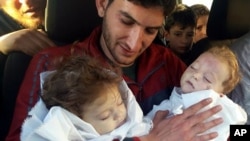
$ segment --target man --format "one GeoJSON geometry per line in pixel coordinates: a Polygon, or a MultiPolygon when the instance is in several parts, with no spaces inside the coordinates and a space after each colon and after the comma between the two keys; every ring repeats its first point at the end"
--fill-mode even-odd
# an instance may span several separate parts
{"type": "Polygon", "coordinates": [[[54,45],[42,31],[43,28],[46,0],[0,0],[1,9],[0,10],[0,70],[0,110],[1,114],[0,119],[0,140],[3,140],[7,133],[11,122],[17,93],[27,67],[32,56],[43,48],[54,45]],[[20,51],[24,53],[12,52],[14,51],[20,51]]]}
{"type": "MultiPolygon", "coordinates": [[[[186,67],[176,56],[172,54],[170,50],[165,47],[158,45],[152,43],[163,23],[165,16],[172,11],[175,5],[175,0],[96,0],[96,4],[99,16],[103,17],[103,22],[102,27],[97,27],[87,39],[73,45],[68,45],[61,48],[52,48],[41,52],[34,56],[27,72],[19,93],[16,104],[15,114],[7,140],[19,140],[21,125],[29,110],[36,102],[39,97],[40,85],[39,76],[40,72],[48,70],[53,70],[53,59],[63,55],[80,54],[86,53],[99,59],[106,63],[122,67],[124,74],[124,78],[140,104],[145,114],[152,108],[154,104],[158,104],[163,99],[169,97],[172,87],[179,84],[179,80],[186,67]]],[[[222,109],[219,105],[207,111],[198,113],[199,110],[210,103],[212,99],[206,99],[186,110],[180,115],[174,116],[170,119],[166,119],[167,112],[159,112],[154,119],[154,126],[149,134],[141,137],[128,138],[124,140],[159,141],[175,141],[179,140],[186,141],[203,141],[212,139],[216,137],[218,133],[211,133],[200,136],[197,135],[221,123],[223,119],[219,118],[210,122],[202,122],[222,109]]]]}
{"type": "Polygon", "coordinates": [[[29,55],[33,55],[45,47],[54,45],[52,41],[48,39],[48,37],[42,32],[44,21],[44,17],[46,4],[46,0],[0,0],[1,5],[0,14],[0,20],[1,24],[0,31],[0,52],[4,54],[8,54],[9,52],[16,51],[21,51],[29,55]],[[23,28],[25,30],[19,30],[23,28]]]}

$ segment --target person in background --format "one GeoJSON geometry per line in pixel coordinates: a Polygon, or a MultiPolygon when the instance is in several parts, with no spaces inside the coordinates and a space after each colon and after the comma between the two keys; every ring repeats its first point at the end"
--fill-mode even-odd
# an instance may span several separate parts
{"type": "Polygon", "coordinates": [[[206,37],[207,37],[206,31],[207,29],[207,24],[209,16],[210,11],[209,10],[205,5],[201,4],[195,4],[191,6],[190,6],[193,11],[195,12],[197,20],[195,34],[194,39],[194,43],[195,43],[201,39],[205,38],[206,37]]]}
{"type": "MultiPolygon", "coordinates": [[[[98,15],[104,19],[102,25],[95,28],[89,37],[76,43],[63,46],[45,49],[34,56],[30,64],[21,87],[17,98],[14,116],[10,131],[7,137],[6,141],[15,140],[19,140],[21,130],[21,126],[29,111],[35,104],[39,98],[40,88],[39,73],[46,71],[55,70],[52,64],[55,57],[81,54],[85,53],[93,57],[98,59],[104,63],[116,66],[122,68],[124,79],[135,96],[137,101],[142,109],[144,116],[152,109],[153,105],[159,104],[163,100],[169,97],[174,86],[179,86],[180,78],[186,67],[184,63],[166,47],[152,43],[163,24],[166,16],[173,10],[176,4],[176,0],[95,0],[98,15]]],[[[215,132],[204,134],[198,137],[197,135],[223,122],[222,118],[217,118],[208,122],[203,122],[208,118],[220,111],[222,106],[218,105],[200,113],[196,113],[201,109],[213,101],[209,98],[201,101],[187,109],[181,114],[170,119],[166,119],[167,111],[162,111],[157,113],[153,120],[154,125],[152,130],[147,135],[130,137],[123,140],[128,141],[134,141],[139,140],[144,141],[149,140],[174,141],[178,140],[187,141],[206,141],[215,138],[218,134],[215,132]]]]}
{"type": "Polygon", "coordinates": [[[39,101],[29,113],[29,115],[22,126],[21,139],[22,141],[33,140],[66,140],[79,140],[83,141],[88,140],[110,141],[115,139],[122,140],[127,136],[140,136],[148,133],[152,127],[152,121],[148,119],[143,120],[143,114],[141,109],[134,96],[123,79],[119,68],[115,68],[109,67],[105,69],[99,61],[87,55],[83,55],[79,56],[72,56],[61,61],[60,62],[55,71],[47,72],[43,72],[41,75],[42,93],[39,101]],[[57,129],[55,133],[54,127],[57,129]]]}
{"type": "Polygon", "coordinates": [[[167,110],[171,111],[172,115],[182,114],[183,110],[189,107],[198,101],[209,97],[213,98],[213,103],[210,104],[211,107],[215,105],[219,104],[223,106],[222,111],[211,117],[208,121],[213,119],[217,116],[223,118],[223,124],[213,128],[206,132],[210,132],[217,131],[219,135],[214,141],[226,141],[229,136],[229,126],[236,124],[236,125],[245,124],[247,120],[247,115],[245,110],[237,104],[227,97],[226,93],[227,94],[234,89],[240,80],[241,76],[240,70],[238,65],[237,58],[233,52],[226,46],[215,46],[206,51],[199,56],[186,70],[183,74],[181,78],[180,87],[175,87],[171,95],[169,100],[163,100],[160,105],[155,105],[152,111],[146,116],[152,119],[156,112],[160,110],[167,110]]]}
{"type": "Polygon", "coordinates": [[[43,31],[44,17],[46,4],[47,0],[0,0],[0,6],[1,4],[0,13],[0,77],[0,140],[4,140],[10,126],[14,110],[15,103],[17,94],[27,68],[32,56],[39,51],[47,47],[55,45],[46,35],[43,31]],[[17,51],[25,53],[23,54],[16,52],[17,51]]]}
{"type": "Polygon", "coordinates": [[[24,54],[33,55],[42,49],[51,46],[55,45],[46,35],[43,31],[44,27],[44,19],[46,3],[46,0],[0,0],[1,4],[0,15],[0,20],[1,24],[0,31],[0,52],[5,55],[11,52],[16,51],[20,51],[26,53],[24,54]]]}
{"type": "Polygon", "coordinates": [[[166,46],[171,49],[171,51],[179,57],[182,61],[186,63],[186,59],[192,47],[195,33],[196,22],[196,18],[195,14],[191,8],[186,5],[182,4],[179,4],[171,14],[166,17],[165,28],[165,32],[166,46]]]}

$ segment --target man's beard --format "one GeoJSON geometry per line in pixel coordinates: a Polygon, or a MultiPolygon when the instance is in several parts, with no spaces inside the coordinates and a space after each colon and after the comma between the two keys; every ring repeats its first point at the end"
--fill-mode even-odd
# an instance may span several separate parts
{"type": "Polygon", "coordinates": [[[5,6],[1,7],[3,8],[5,12],[25,28],[36,29],[43,24],[43,18],[37,17],[27,17],[11,6],[5,6]]]}
{"type": "Polygon", "coordinates": [[[123,62],[120,58],[118,53],[117,55],[114,50],[114,48],[112,48],[111,32],[110,27],[109,27],[107,22],[107,18],[106,13],[103,19],[102,29],[103,35],[103,43],[104,43],[102,47],[101,47],[103,51],[106,50],[106,52],[104,52],[112,65],[117,65],[121,67],[122,66],[130,66],[135,62],[128,62],[123,60],[123,62]],[[109,55],[107,54],[108,52],[109,54],[109,55]],[[112,58],[113,60],[110,59],[112,58]],[[117,63],[119,64],[114,64],[117,63]],[[107,49],[104,49],[105,48],[107,49]],[[114,61],[116,62],[113,62],[114,61]]]}

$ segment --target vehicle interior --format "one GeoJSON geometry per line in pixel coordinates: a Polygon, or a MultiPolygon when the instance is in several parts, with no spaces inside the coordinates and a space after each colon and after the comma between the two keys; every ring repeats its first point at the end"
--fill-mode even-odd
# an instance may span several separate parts
{"type": "MultiPolygon", "coordinates": [[[[72,43],[77,40],[81,40],[88,36],[94,27],[101,24],[101,18],[97,14],[94,0],[53,0],[48,0],[47,3],[46,15],[45,26],[45,30],[49,37],[59,45],[67,44],[72,43]]],[[[211,5],[209,19],[207,27],[207,35],[208,37],[202,40],[197,43],[200,47],[198,50],[196,55],[194,55],[194,59],[202,52],[206,49],[206,44],[217,42],[225,42],[230,45],[236,40],[242,36],[249,32],[250,26],[250,19],[248,14],[250,10],[250,1],[244,0],[213,0],[212,7],[211,5]]],[[[15,84],[12,78],[13,83],[3,84],[3,89],[8,88],[15,88],[18,92],[19,84],[15,84]]],[[[246,108],[250,109],[249,105],[246,106],[244,102],[236,101],[246,108]]],[[[9,124],[5,124],[5,127],[0,127],[0,128],[5,129],[9,129],[9,124]]],[[[250,101],[250,96],[246,96],[244,100],[250,101]]],[[[18,56],[22,58],[28,57],[25,55],[18,56]]],[[[11,94],[12,96],[16,96],[18,94],[11,94]]],[[[13,68],[17,71],[19,68],[13,68]]],[[[30,57],[26,60],[29,62],[30,57]]],[[[1,113],[2,116],[5,113],[1,113]]],[[[6,121],[0,121],[1,123],[6,121]]],[[[0,138],[4,138],[6,135],[0,138]]],[[[250,113],[248,113],[249,118],[250,113]]],[[[19,59],[18,57],[15,59],[19,59]]],[[[250,79],[248,75],[248,79],[250,79]]]]}

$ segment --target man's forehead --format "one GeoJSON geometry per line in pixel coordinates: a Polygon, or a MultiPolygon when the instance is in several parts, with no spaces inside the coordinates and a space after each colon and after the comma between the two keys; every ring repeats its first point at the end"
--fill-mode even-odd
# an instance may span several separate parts
{"type": "Polygon", "coordinates": [[[144,7],[140,5],[136,4],[133,3],[126,0],[116,0],[121,2],[116,4],[120,6],[119,8],[119,11],[122,15],[131,19],[139,23],[140,24],[145,26],[156,27],[162,26],[164,20],[164,16],[163,9],[159,7],[144,7]]]}

